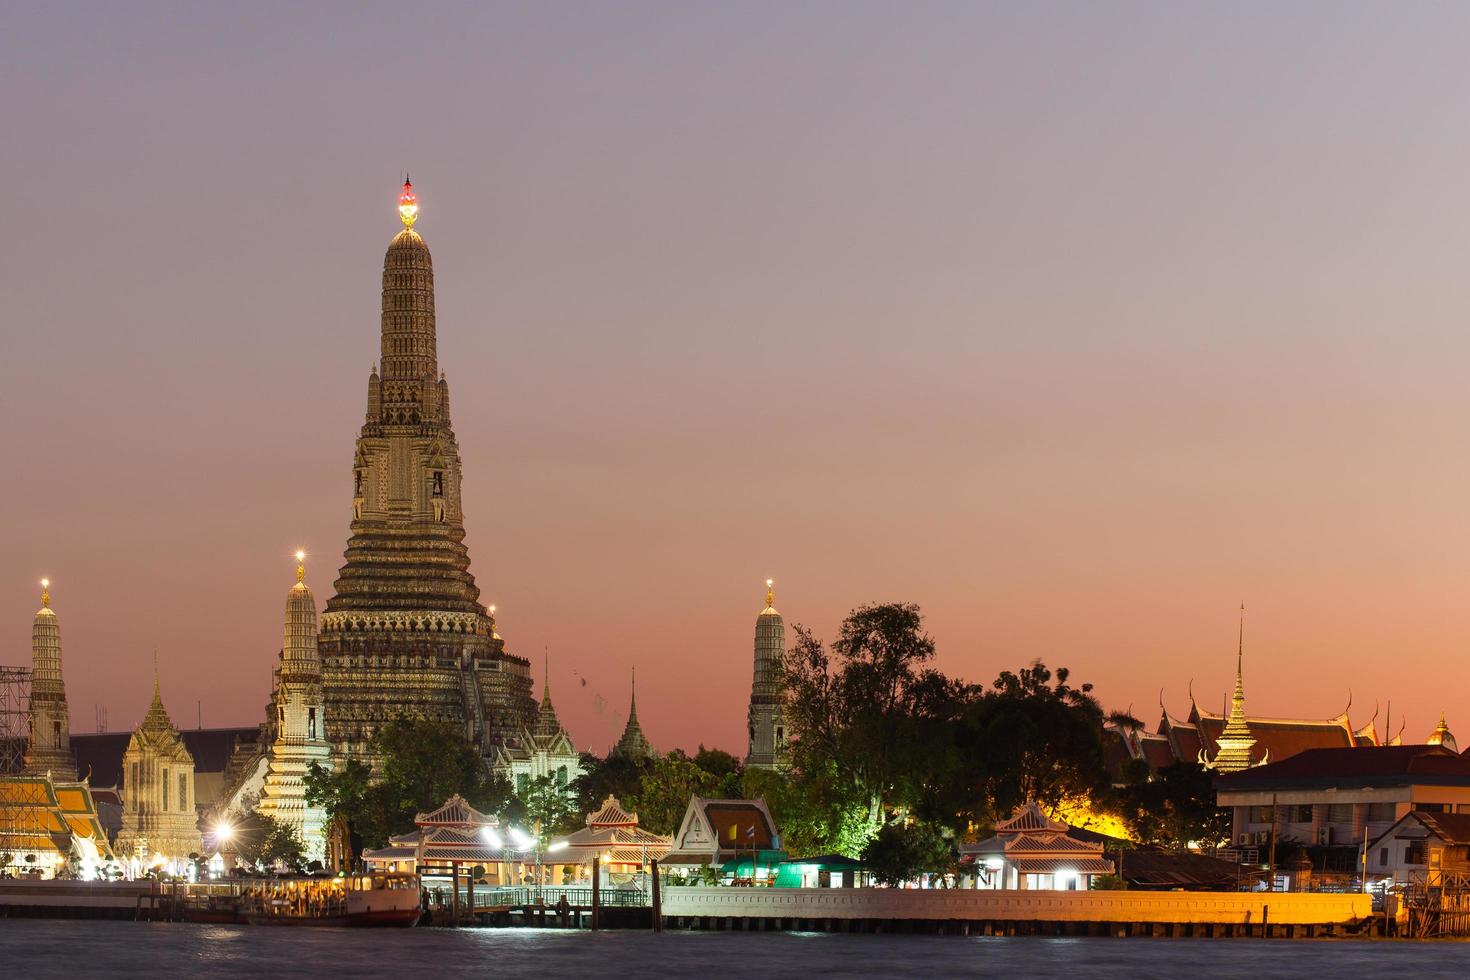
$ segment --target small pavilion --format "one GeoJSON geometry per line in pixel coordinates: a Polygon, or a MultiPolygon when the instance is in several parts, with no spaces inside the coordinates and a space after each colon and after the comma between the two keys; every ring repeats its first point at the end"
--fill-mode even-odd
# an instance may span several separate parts
{"type": "Polygon", "coordinates": [[[391,837],[387,847],[363,852],[363,860],[372,870],[416,872],[425,878],[448,878],[454,917],[457,921],[461,886],[468,888],[468,904],[473,908],[476,871],[483,872],[483,883],[490,887],[521,884],[534,866],[536,853],[535,842],[512,828],[502,827],[496,817],[477,810],[457,793],[435,810],[416,814],[416,831],[391,837]],[[465,885],[460,884],[462,866],[465,885]]]}
{"type": "Polygon", "coordinates": [[[1113,862],[1103,857],[1103,843],[1074,836],[1075,828],[1047,817],[1033,801],[1018,809],[1010,819],[997,825],[993,836],[975,844],[960,846],[961,855],[973,858],[976,887],[984,889],[1060,890],[1089,890],[1094,876],[1114,874],[1113,862]]]}
{"type": "Polygon", "coordinates": [[[599,858],[604,881],[616,884],[625,883],[646,867],[649,861],[663,858],[672,848],[672,838],[655,834],[639,827],[637,814],[627,811],[615,796],[609,795],[597,811],[587,816],[585,827],[551,842],[547,852],[555,853],[557,863],[570,869],[575,882],[589,879],[593,858],[599,858]]]}

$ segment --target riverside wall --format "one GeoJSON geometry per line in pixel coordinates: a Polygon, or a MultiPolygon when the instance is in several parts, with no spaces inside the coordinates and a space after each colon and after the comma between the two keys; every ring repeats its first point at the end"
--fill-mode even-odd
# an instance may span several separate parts
{"type": "Polygon", "coordinates": [[[1004,924],[1021,923],[1166,925],[1217,926],[1248,929],[1295,927],[1351,927],[1372,916],[1371,897],[1365,894],[1218,892],[924,890],[873,888],[841,889],[665,887],[661,910],[666,923],[710,927],[710,921],[739,919],[832,921],[861,920],[1004,924]]]}

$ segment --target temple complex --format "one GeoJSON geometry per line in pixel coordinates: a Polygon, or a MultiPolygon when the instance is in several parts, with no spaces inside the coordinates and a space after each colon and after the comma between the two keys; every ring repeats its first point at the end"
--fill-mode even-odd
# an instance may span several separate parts
{"type": "Polygon", "coordinates": [[[636,668],[634,668],[630,698],[630,709],[624,731],[608,755],[641,761],[651,758],[657,754],[643,733],[637,716],[636,703],[636,668]]]}
{"type": "Polygon", "coordinates": [[[581,759],[565,729],[557,717],[550,694],[548,658],[544,690],[535,725],[521,730],[497,749],[493,768],[511,782],[517,795],[524,800],[534,779],[549,777],[564,792],[571,793],[571,783],[582,775],[581,759]]]}
{"type": "Polygon", "coordinates": [[[403,228],[387,247],[382,273],[381,374],[375,366],[368,379],[367,410],[353,456],[351,531],[343,565],[321,618],[318,645],[322,668],[326,735],[339,757],[371,759],[370,739],[387,720],[400,715],[457,722],[488,757],[496,745],[537,721],[528,660],[507,654],[469,568],[462,507],[461,460],[451,423],[448,383],[438,364],[432,259],[424,239],[413,229],[419,210],[411,183],[406,181],[398,205],[403,228]]]}
{"type": "Polygon", "coordinates": [[[317,615],[314,597],[305,582],[304,553],[297,552],[297,581],[287,595],[283,643],[275,682],[273,734],[258,811],[294,828],[303,844],[303,855],[307,861],[322,861],[325,855],[324,830],[328,816],[323,808],[306,803],[304,778],[313,762],[330,768],[331,747],[326,740],[320,662],[317,649],[317,615]]]}
{"type": "Polygon", "coordinates": [[[753,682],[748,712],[748,750],[745,762],[746,767],[773,768],[785,764],[788,757],[782,706],[784,687],[785,663],[784,620],[774,606],[773,581],[767,579],[766,606],[758,616],[755,630],[753,682]]]}
{"type": "Polygon", "coordinates": [[[130,860],[143,867],[160,860],[175,866],[203,848],[197,824],[194,779],[195,761],[169,717],[161,699],[156,663],[152,701],[141,725],[133,733],[123,757],[121,795],[123,800],[122,827],[114,848],[121,860],[130,860]]]}
{"type": "Polygon", "coordinates": [[[61,643],[57,616],[50,606],[49,581],[42,579],[41,607],[34,617],[32,637],[32,678],[29,702],[29,736],[24,757],[24,772],[35,775],[50,774],[58,780],[76,780],[78,769],[70,747],[69,714],[63,679],[61,643]]]}

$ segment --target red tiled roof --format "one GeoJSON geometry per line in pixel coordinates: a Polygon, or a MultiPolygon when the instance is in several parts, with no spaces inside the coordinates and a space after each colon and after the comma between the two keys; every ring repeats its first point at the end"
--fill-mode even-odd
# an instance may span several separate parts
{"type": "MultiPolygon", "coordinates": [[[[1256,741],[1252,751],[1252,763],[1258,763],[1267,758],[1272,762],[1282,761],[1310,749],[1340,748],[1353,747],[1356,743],[1345,724],[1338,720],[1253,719],[1246,716],[1251,735],[1256,741]]],[[[1218,739],[1224,728],[1226,720],[1215,715],[1204,715],[1199,718],[1198,728],[1208,747],[1208,753],[1212,758],[1218,748],[1218,739]]]]}

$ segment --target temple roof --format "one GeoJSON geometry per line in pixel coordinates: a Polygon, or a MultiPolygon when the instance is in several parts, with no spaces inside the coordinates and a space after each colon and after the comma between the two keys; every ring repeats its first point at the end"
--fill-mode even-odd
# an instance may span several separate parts
{"type": "Polygon", "coordinates": [[[1220,777],[1215,781],[1218,792],[1247,791],[1285,787],[1308,788],[1350,784],[1355,787],[1419,785],[1470,785],[1470,760],[1442,746],[1409,745],[1310,749],[1278,762],[1220,777]]]}
{"type": "Polygon", "coordinates": [[[633,759],[642,759],[654,756],[655,751],[643,733],[637,717],[636,704],[636,674],[635,672],[630,700],[629,716],[622,735],[610,754],[633,759]]]}
{"type": "Polygon", "coordinates": [[[484,813],[471,806],[461,795],[455,794],[439,807],[427,813],[421,812],[415,815],[414,822],[421,827],[464,827],[495,826],[499,823],[494,817],[484,813]]]}
{"type": "Polygon", "coordinates": [[[1038,832],[1065,833],[1068,828],[1067,824],[1050,818],[1043,814],[1038,804],[1033,801],[1019,808],[1009,819],[998,824],[994,828],[997,835],[1016,833],[1031,833],[1038,832]]]}
{"type": "Polygon", "coordinates": [[[605,799],[600,809],[586,817],[587,826],[636,826],[638,818],[636,813],[632,813],[624,809],[616,796],[609,795],[605,799]]]}

